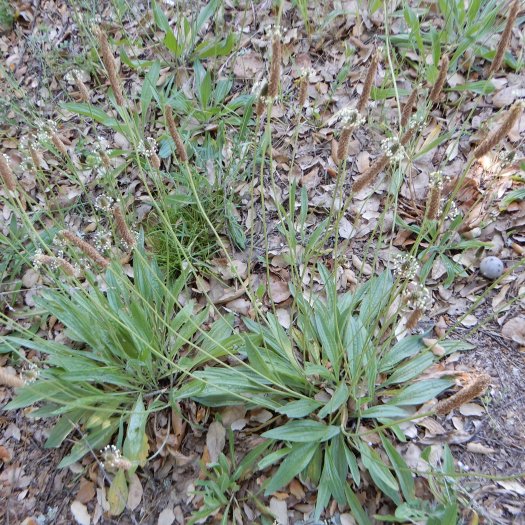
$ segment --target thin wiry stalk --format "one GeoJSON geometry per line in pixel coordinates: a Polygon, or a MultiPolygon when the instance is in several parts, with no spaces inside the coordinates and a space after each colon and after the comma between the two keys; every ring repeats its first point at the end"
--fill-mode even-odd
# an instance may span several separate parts
{"type": "Polygon", "coordinates": [[[443,88],[445,83],[449,65],[449,59],[447,55],[443,55],[441,62],[438,77],[431,91],[429,96],[430,100],[434,103],[438,103],[443,88]]]}
{"type": "Polygon", "coordinates": [[[506,137],[517,121],[521,114],[523,107],[522,103],[518,102],[512,106],[504,120],[500,126],[486,137],[475,149],[473,153],[474,158],[478,159],[489,152],[506,137]]]}
{"type": "Polygon", "coordinates": [[[515,23],[519,10],[519,0],[515,0],[511,5],[506,24],[501,36],[496,52],[495,56],[488,70],[487,74],[489,77],[499,70],[503,62],[505,53],[508,47],[512,33],[512,29],[515,23]]]}
{"type": "Polygon", "coordinates": [[[72,244],[77,247],[89,258],[102,267],[105,268],[110,265],[110,261],[97,251],[96,248],[87,242],[81,239],[72,232],[68,230],[63,230],[59,233],[63,238],[67,240],[72,244]]]}
{"type": "Polygon", "coordinates": [[[363,88],[363,90],[357,104],[356,108],[361,115],[364,111],[368,102],[377,70],[379,62],[379,54],[376,50],[373,55],[368,69],[363,88]]]}
{"type": "Polygon", "coordinates": [[[16,189],[16,178],[11,169],[8,162],[8,158],[6,154],[0,154],[0,174],[5,185],[9,191],[14,192],[16,189]]]}
{"type": "Polygon", "coordinates": [[[184,144],[180,135],[177,129],[173,116],[173,111],[171,106],[167,105],[165,109],[165,114],[167,126],[171,136],[175,144],[176,148],[176,153],[178,158],[180,162],[187,162],[188,158],[184,144]]]}
{"type": "Polygon", "coordinates": [[[477,377],[468,385],[467,385],[450,397],[438,402],[435,408],[435,412],[439,415],[445,415],[482,394],[490,383],[491,378],[486,374],[482,374],[477,377]]]}
{"type": "Polygon", "coordinates": [[[113,90],[116,102],[120,106],[124,106],[125,100],[123,96],[118,74],[116,61],[110,48],[107,36],[104,31],[98,29],[97,34],[101,52],[102,60],[107,71],[110,84],[113,90]]]}

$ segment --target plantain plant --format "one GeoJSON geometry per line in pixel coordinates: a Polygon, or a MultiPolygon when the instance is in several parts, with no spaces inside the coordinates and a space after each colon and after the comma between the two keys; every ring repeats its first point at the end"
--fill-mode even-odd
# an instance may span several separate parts
{"type": "Polygon", "coordinates": [[[124,436],[124,452],[127,459],[138,464],[144,462],[147,449],[145,426],[149,414],[166,406],[160,399],[162,393],[178,384],[192,369],[208,359],[228,353],[238,337],[232,336],[231,321],[222,317],[205,332],[203,326],[209,316],[209,307],[194,313],[195,303],[190,300],[182,307],[178,299],[186,284],[189,272],[183,272],[176,281],[167,280],[155,262],[147,258],[143,249],[136,249],[133,264],[133,279],[129,278],[121,265],[114,263],[106,271],[104,287],[91,278],[88,287],[71,287],[63,284],[56,289],[46,289],[37,300],[38,312],[46,318],[53,316],[64,326],[66,339],[60,342],[27,333],[14,334],[0,338],[0,344],[14,351],[29,348],[47,356],[36,380],[19,389],[15,398],[5,408],[15,409],[42,403],[31,415],[35,417],[59,417],[46,442],[46,447],[58,447],[73,430],[82,428],[84,436],[61,462],[62,467],[80,459],[88,452],[105,446],[119,429],[128,429],[124,436]]]}
{"type": "MultiPolygon", "coordinates": [[[[240,397],[252,407],[263,407],[275,413],[275,426],[262,434],[274,444],[275,450],[258,463],[260,470],[280,462],[278,469],[268,478],[266,496],[280,489],[295,477],[318,486],[315,515],[318,519],[332,497],[341,505],[349,504],[356,519],[361,524],[371,523],[355,492],[367,475],[379,490],[397,505],[416,501],[413,474],[392,442],[406,440],[399,423],[418,420],[426,415],[416,412],[419,407],[453,385],[452,378],[422,379],[422,374],[439,359],[423,341],[424,335],[396,336],[400,308],[399,299],[404,285],[387,271],[368,281],[353,293],[337,294],[335,280],[325,267],[319,266],[326,293],[326,301],[319,298],[310,299],[301,291],[293,289],[296,312],[292,327],[287,333],[271,312],[261,324],[245,318],[248,330],[239,349],[244,361],[233,367],[208,367],[195,373],[195,378],[182,388],[172,392],[173,403],[188,396],[205,405],[215,407],[238,403],[240,397]]],[[[468,344],[456,341],[441,341],[442,355],[469,348],[468,344]]]]}

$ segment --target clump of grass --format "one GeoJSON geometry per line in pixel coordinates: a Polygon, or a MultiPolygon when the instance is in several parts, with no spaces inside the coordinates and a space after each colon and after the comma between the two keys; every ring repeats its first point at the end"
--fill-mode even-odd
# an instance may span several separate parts
{"type": "MultiPolygon", "coordinates": [[[[189,193],[169,194],[163,197],[159,207],[150,214],[146,230],[146,239],[148,247],[155,256],[160,267],[172,276],[178,275],[187,262],[199,268],[207,268],[209,260],[220,253],[220,246],[216,237],[210,229],[206,216],[202,212],[194,196],[189,193]]],[[[225,227],[224,198],[224,191],[212,186],[201,177],[194,177],[196,183],[201,204],[206,213],[218,232],[222,231],[225,227]]]]}

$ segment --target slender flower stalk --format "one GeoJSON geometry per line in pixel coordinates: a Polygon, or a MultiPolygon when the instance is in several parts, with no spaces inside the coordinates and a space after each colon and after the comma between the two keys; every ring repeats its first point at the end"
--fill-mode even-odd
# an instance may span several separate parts
{"type": "Polygon", "coordinates": [[[503,62],[505,53],[508,47],[512,33],[512,29],[514,25],[519,12],[519,0],[514,0],[510,8],[506,24],[500,39],[495,56],[489,68],[487,73],[489,77],[499,70],[503,62]]]}
{"type": "Polygon", "coordinates": [[[61,268],[67,275],[72,276],[76,276],[77,272],[74,266],[64,259],[60,257],[57,257],[45,255],[38,255],[34,260],[35,264],[40,266],[43,265],[47,266],[53,269],[61,268]]]}
{"type": "Polygon", "coordinates": [[[379,62],[379,54],[377,50],[373,55],[368,69],[363,88],[363,90],[357,104],[356,108],[359,113],[364,113],[364,111],[368,102],[372,88],[374,80],[376,75],[379,62]]]}
{"type": "Polygon", "coordinates": [[[15,388],[21,387],[25,385],[25,381],[16,375],[10,373],[4,368],[0,366],[0,385],[15,388]]]}
{"type": "Polygon", "coordinates": [[[78,248],[88,257],[96,263],[102,267],[105,268],[110,265],[110,261],[97,251],[97,249],[87,242],[81,239],[69,230],[63,230],[59,233],[62,237],[78,248]]]}
{"type": "Polygon", "coordinates": [[[401,113],[401,119],[400,121],[401,127],[405,128],[409,122],[410,116],[412,115],[413,107],[416,101],[418,94],[418,88],[414,87],[409,97],[403,106],[401,113]]]}
{"type": "Polygon", "coordinates": [[[449,57],[446,55],[444,55],[441,60],[440,68],[439,72],[438,77],[431,91],[429,96],[430,100],[434,103],[438,103],[445,83],[449,65],[449,57]]]}
{"type": "Polygon", "coordinates": [[[131,249],[136,243],[135,237],[127,225],[123,214],[119,204],[115,204],[113,208],[113,215],[115,219],[117,232],[128,248],[131,249]]]}
{"type": "Polygon", "coordinates": [[[490,151],[506,137],[519,118],[523,108],[522,102],[516,102],[511,108],[500,126],[487,136],[475,149],[473,153],[474,158],[479,159],[490,151]]]}
{"type": "Polygon", "coordinates": [[[117,66],[114,56],[112,52],[106,35],[104,31],[98,29],[97,36],[100,47],[102,60],[108,74],[109,81],[114,93],[115,99],[119,106],[123,106],[125,103],[118,75],[117,66]]]}
{"type": "Polygon", "coordinates": [[[176,151],[178,158],[180,162],[187,162],[188,158],[184,144],[180,135],[177,129],[173,116],[173,111],[171,106],[167,105],[165,109],[165,113],[166,121],[168,128],[170,134],[174,142],[176,147],[176,151]]]}
{"type": "Polygon", "coordinates": [[[276,99],[278,95],[280,78],[282,54],[281,39],[280,31],[276,29],[272,38],[272,55],[270,67],[270,71],[268,85],[268,97],[272,100],[276,99]]]}
{"type": "Polygon", "coordinates": [[[12,192],[16,191],[16,178],[11,169],[9,165],[8,158],[6,154],[0,154],[0,174],[3,181],[8,190],[12,192]]]}
{"type": "Polygon", "coordinates": [[[482,394],[490,383],[491,377],[486,374],[481,374],[475,378],[471,383],[467,385],[447,399],[442,400],[438,402],[435,408],[435,412],[439,415],[445,415],[482,394]]]}

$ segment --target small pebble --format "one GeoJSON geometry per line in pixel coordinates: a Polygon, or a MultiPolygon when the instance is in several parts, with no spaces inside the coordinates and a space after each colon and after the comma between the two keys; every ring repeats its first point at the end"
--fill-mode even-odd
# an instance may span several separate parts
{"type": "Polygon", "coordinates": [[[486,278],[492,280],[498,279],[503,273],[504,269],[504,264],[498,257],[490,256],[485,258],[481,261],[479,269],[481,274],[486,278]]]}

